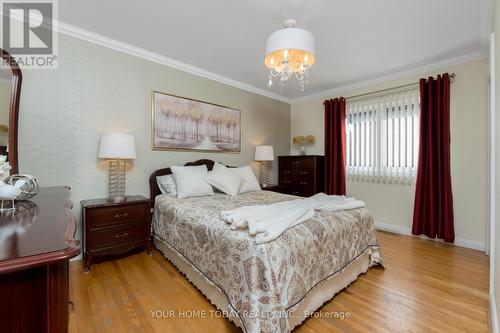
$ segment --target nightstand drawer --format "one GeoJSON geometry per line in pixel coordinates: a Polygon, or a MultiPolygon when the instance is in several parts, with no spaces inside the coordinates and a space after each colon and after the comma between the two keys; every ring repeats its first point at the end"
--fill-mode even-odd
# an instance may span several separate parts
{"type": "Polygon", "coordinates": [[[119,227],[92,231],[92,249],[98,249],[121,244],[138,240],[146,239],[146,226],[143,222],[139,224],[134,224],[127,226],[121,226],[119,227]]]}
{"type": "Polygon", "coordinates": [[[143,204],[134,204],[136,205],[120,206],[116,207],[96,208],[91,210],[91,227],[100,226],[133,221],[144,220],[147,218],[147,205],[143,204]]]}

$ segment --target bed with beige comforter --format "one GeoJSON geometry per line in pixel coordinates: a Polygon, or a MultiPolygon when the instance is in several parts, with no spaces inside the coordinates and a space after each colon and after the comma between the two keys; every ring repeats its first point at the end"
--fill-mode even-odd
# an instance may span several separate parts
{"type": "Polygon", "coordinates": [[[245,332],[289,332],[315,310],[356,279],[358,275],[367,271],[369,267],[377,264],[382,265],[380,250],[376,237],[373,219],[366,208],[332,212],[316,212],[313,218],[287,230],[275,240],[260,245],[244,230],[232,230],[227,223],[220,219],[220,212],[248,205],[267,204],[296,199],[296,197],[268,191],[258,191],[243,194],[233,197],[221,194],[203,197],[178,199],[163,195],[156,197],[153,226],[153,234],[156,247],[186,275],[210,300],[245,332]]]}

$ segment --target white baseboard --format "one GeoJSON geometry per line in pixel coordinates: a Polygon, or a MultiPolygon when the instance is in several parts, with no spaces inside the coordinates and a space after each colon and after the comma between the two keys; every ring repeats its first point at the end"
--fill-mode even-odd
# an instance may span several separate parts
{"type": "Polygon", "coordinates": [[[490,332],[493,333],[499,333],[498,319],[497,314],[496,307],[496,303],[494,295],[490,290],[489,297],[489,316],[490,332]]]}
{"type": "MultiPolygon", "coordinates": [[[[375,225],[378,230],[385,231],[398,234],[413,236],[409,227],[400,226],[389,224],[379,222],[375,221],[375,225]]],[[[483,251],[485,251],[485,243],[483,242],[474,241],[456,237],[453,245],[473,249],[483,251]]],[[[423,238],[428,238],[424,236],[420,236],[423,238]]],[[[439,239],[434,241],[440,241],[439,239]]]]}
{"type": "Polygon", "coordinates": [[[457,246],[459,246],[472,249],[483,251],[483,252],[486,251],[486,246],[485,242],[481,242],[475,241],[470,240],[461,238],[455,238],[455,240],[454,244],[457,246]]]}
{"type": "Polygon", "coordinates": [[[375,221],[375,225],[377,229],[378,230],[385,231],[398,234],[407,235],[412,235],[411,233],[411,229],[406,227],[389,224],[379,222],[375,221]]]}
{"type": "MultiPolygon", "coordinates": [[[[81,252],[79,255],[70,259],[70,262],[74,261],[83,260],[83,255],[81,252]]],[[[83,253],[83,250],[82,251],[83,253]]]]}

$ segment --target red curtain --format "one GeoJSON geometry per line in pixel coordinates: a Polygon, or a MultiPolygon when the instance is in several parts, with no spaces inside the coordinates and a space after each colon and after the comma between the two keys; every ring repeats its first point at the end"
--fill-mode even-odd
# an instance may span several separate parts
{"type": "Polygon", "coordinates": [[[419,154],[412,233],[416,235],[424,234],[432,238],[439,238],[450,243],[454,242],[454,223],[450,163],[450,78],[447,72],[436,79],[432,77],[420,80],[421,109],[420,114],[420,139],[419,154]]]}
{"type": "Polygon", "coordinates": [[[324,192],[327,194],[346,195],[346,190],[345,149],[346,145],[345,116],[345,99],[342,97],[324,101],[325,111],[325,187],[324,192]]]}

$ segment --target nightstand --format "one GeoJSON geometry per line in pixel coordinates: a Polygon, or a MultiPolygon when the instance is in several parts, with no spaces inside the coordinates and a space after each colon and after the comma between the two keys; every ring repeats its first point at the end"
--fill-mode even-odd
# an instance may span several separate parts
{"type": "Polygon", "coordinates": [[[85,200],[81,201],[82,211],[84,246],[84,261],[86,270],[90,270],[93,259],[100,257],[105,258],[119,255],[123,255],[134,249],[146,248],[150,255],[151,249],[151,240],[150,233],[151,225],[150,200],[143,196],[127,196],[126,200],[121,202],[111,202],[106,199],[101,199],[85,200]]]}
{"type": "Polygon", "coordinates": [[[268,187],[264,188],[262,186],[262,190],[278,192],[280,192],[281,188],[280,189],[279,185],[275,184],[269,184],[268,187]]]}

